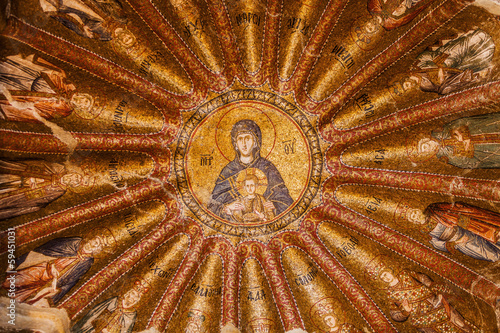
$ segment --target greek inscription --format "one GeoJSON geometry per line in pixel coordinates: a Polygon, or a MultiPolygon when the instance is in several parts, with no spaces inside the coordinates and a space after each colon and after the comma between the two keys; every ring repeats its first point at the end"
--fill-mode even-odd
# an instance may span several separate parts
{"type": "Polygon", "coordinates": [[[158,61],[162,55],[160,51],[157,51],[147,56],[141,63],[140,69],[139,73],[143,75],[147,75],[149,72],[152,65],[158,61]]]}
{"type": "Polygon", "coordinates": [[[290,154],[294,154],[295,152],[295,148],[296,138],[292,139],[294,140],[289,140],[283,141],[284,150],[285,154],[289,155],[290,154]]]}
{"type": "Polygon", "coordinates": [[[358,108],[360,111],[364,112],[365,119],[366,118],[370,118],[374,116],[374,106],[371,101],[368,95],[366,93],[355,99],[355,104],[358,108]]]}
{"type": "Polygon", "coordinates": [[[122,100],[115,109],[114,111],[113,120],[113,125],[116,131],[119,131],[124,132],[123,123],[126,122],[127,117],[127,113],[125,113],[125,107],[127,106],[127,102],[124,100],[122,100]]]}
{"type": "Polygon", "coordinates": [[[316,277],[318,273],[318,269],[314,266],[309,266],[306,274],[304,274],[300,275],[295,278],[295,283],[299,286],[304,286],[310,284],[316,277]]]}
{"type": "Polygon", "coordinates": [[[311,28],[310,27],[306,20],[299,18],[293,17],[287,20],[287,28],[294,31],[291,32],[298,32],[306,36],[308,35],[311,28]]]}
{"type": "Polygon", "coordinates": [[[249,290],[251,291],[248,291],[247,299],[251,301],[257,301],[264,300],[266,299],[266,295],[264,291],[265,290],[259,290],[255,291],[249,290]]]}
{"type": "Polygon", "coordinates": [[[200,19],[196,19],[194,22],[190,21],[187,22],[184,27],[184,33],[186,37],[186,38],[190,38],[194,36],[199,37],[203,31],[206,26],[206,22],[205,21],[200,19]]]}
{"type": "Polygon", "coordinates": [[[246,26],[250,24],[257,25],[255,26],[260,26],[261,19],[260,15],[253,13],[248,12],[248,13],[243,12],[237,15],[236,16],[236,21],[238,26],[244,25],[246,26]]]}
{"type": "Polygon", "coordinates": [[[342,243],[341,246],[335,253],[340,259],[345,258],[353,253],[359,242],[358,239],[353,236],[351,236],[351,237],[342,243]]]}
{"type": "Polygon", "coordinates": [[[217,287],[198,285],[195,283],[193,283],[190,289],[196,296],[205,297],[210,297],[214,296],[221,295],[221,291],[222,289],[221,287],[217,287]]]}
{"type": "Polygon", "coordinates": [[[331,52],[334,56],[346,70],[349,69],[354,66],[354,61],[352,56],[349,51],[346,50],[343,46],[335,45],[331,52]]]}
{"type": "Polygon", "coordinates": [[[166,279],[170,277],[175,273],[175,269],[173,268],[169,268],[166,270],[162,269],[157,263],[159,260],[158,256],[149,261],[148,265],[150,270],[150,271],[154,272],[152,274],[157,276],[161,278],[165,278],[166,279]]]}
{"type": "Polygon", "coordinates": [[[125,227],[127,230],[130,236],[132,237],[138,233],[139,231],[139,229],[137,225],[136,224],[137,221],[135,215],[131,213],[125,215],[124,219],[125,223],[125,227]]]}
{"type": "Polygon", "coordinates": [[[368,214],[370,214],[376,212],[380,206],[380,205],[383,200],[374,196],[372,198],[368,199],[368,200],[365,205],[365,209],[368,214]]]}
{"type": "Polygon", "coordinates": [[[385,155],[387,151],[386,149],[377,149],[376,151],[375,149],[374,159],[374,163],[381,165],[382,165],[384,160],[386,156],[385,155]]]}
{"type": "Polygon", "coordinates": [[[203,166],[210,166],[213,159],[213,157],[211,155],[207,154],[202,154],[201,156],[200,165],[203,166]]]}
{"type": "Polygon", "coordinates": [[[118,173],[118,168],[119,164],[117,160],[115,159],[111,159],[108,166],[108,170],[109,176],[111,180],[118,189],[122,189],[126,187],[125,181],[124,180],[122,176],[118,173]]]}

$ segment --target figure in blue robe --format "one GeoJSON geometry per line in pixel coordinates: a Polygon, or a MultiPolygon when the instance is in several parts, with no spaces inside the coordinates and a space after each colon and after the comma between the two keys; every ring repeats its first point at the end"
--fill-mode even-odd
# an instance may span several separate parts
{"type": "MultiPolygon", "coordinates": [[[[57,304],[91,267],[94,262],[94,256],[106,247],[113,246],[116,242],[110,231],[105,228],[97,228],[95,237],[83,242],[82,237],[66,237],[53,239],[16,259],[15,267],[8,268],[16,271],[16,302],[31,304],[35,306],[45,307],[57,304]]],[[[6,280],[3,284],[3,288],[8,288],[10,282],[6,280]]]]}
{"type": "Polygon", "coordinates": [[[216,181],[208,207],[208,209],[221,218],[228,220],[232,220],[232,216],[228,213],[227,206],[244,197],[239,191],[237,184],[237,178],[240,172],[245,171],[250,168],[258,169],[264,173],[267,179],[267,187],[263,195],[267,202],[271,202],[274,207],[275,216],[277,216],[286,210],[293,202],[285,183],[279,172],[272,162],[260,156],[260,152],[262,143],[262,135],[259,126],[252,120],[245,119],[237,122],[233,127],[231,133],[231,140],[236,153],[235,158],[224,167],[216,181]],[[241,142],[246,138],[248,142],[241,142]]]}

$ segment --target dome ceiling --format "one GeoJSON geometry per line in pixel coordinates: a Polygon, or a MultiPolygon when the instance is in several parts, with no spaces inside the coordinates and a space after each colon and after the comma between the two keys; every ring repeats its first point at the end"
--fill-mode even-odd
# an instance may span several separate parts
{"type": "Polygon", "coordinates": [[[2,292],[3,330],[28,329],[46,332],[238,332],[261,333],[288,332],[498,332],[500,237],[500,126],[498,69],[500,65],[500,7],[494,3],[459,0],[262,0],[27,0],[2,2],[0,65],[0,184],[1,262],[6,271],[2,292]]]}

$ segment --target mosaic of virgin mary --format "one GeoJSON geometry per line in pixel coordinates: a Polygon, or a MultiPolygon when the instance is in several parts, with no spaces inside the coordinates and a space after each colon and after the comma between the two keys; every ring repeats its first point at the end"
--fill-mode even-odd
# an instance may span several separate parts
{"type": "MultiPolygon", "coordinates": [[[[251,169],[261,170],[267,179],[267,187],[262,195],[261,201],[264,211],[271,212],[273,216],[277,216],[286,210],[294,201],[291,197],[282,177],[274,164],[265,158],[261,157],[260,153],[262,142],[262,135],[259,126],[252,120],[245,119],[237,122],[233,127],[231,131],[231,140],[235,153],[235,158],[224,167],[216,181],[210,200],[208,204],[208,209],[221,218],[239,223],[242,223],[237,217],[239,211],[248,210],[245,204],[249,196],[242,193],[241,186],[239,186],[238,175],[243,172],[247,173],[251,169]]],[[[267,220],[262,212],[256,211],[255,216],[262,216],[262,218],[250,222],[264,222],[267,220]]],[[[245,185],[250,185],[251,182],[245,181],[245,185]]],[[[253,196],[253,194],[251,190],[248,195],[253,196]]]]}

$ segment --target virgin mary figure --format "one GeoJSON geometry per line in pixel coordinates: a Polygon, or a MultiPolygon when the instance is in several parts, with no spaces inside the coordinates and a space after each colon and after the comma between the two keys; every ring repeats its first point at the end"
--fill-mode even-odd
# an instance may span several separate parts
{"type": "Polygon", "coordinates": [[[243,209],[240,199],[243,197],[238,188],[237,178],[239,173],[247,169],[252,168],[261,170],[266,176],[268,184],[263,196],[265,198],[264,209],[274,210],[275,217],[285,211],[294,201],[291,197],[282,177],[273,163],[260,156],[260,152],[262,143],[262,135],[259,127],[253,120],[245,119],[237,122],[233,127],[231,131],[231,140],[235,153],[235,158],[224,167],[216,181],[210,200],[208,204],[208,209],[221,218],[228,220],[232,220],[232,212],[243,209]]]}

